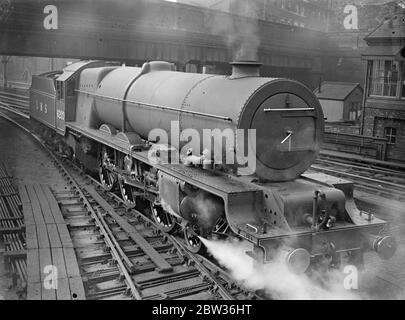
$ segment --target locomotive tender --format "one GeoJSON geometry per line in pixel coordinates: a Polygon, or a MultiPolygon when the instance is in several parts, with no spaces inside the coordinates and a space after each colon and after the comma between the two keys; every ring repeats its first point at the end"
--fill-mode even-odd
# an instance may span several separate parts
{"type": "Polygon", "coordinates": [[[147,205],[154,219],[165,232],[174,232],[181,225],[189,250],[199,252],[204,247],[199,237],[236,236],[252,242],[250,255],[265,262],[272,261],[276,252],[285,252],[286,262],[297,272],[305,272],[311,263],[327,259],[331,265],[337,265],[344,255],[353,263],[361,263],[364,250],[375,250],[381,258],[388,259],[394,254],[396,248],[394,238],[381,235],[386,222],[356,208],[353,197],[353,184],[346,180],[322,174],[305,173],[318,155],[324,128],[323,112],[317,99],[304,85],[292,80],[259,77],[259,64],[252,62],[235,62],[231,76],[186,73],[173,71],[173,64],[165,62],[149,62],[140,67],[128,67],[101,61],[82,61],[68,66],[62,71],[33,76],[30,92],[30,116],[41,123],[42,132],[46,138],[52,140],[67,156],[76,158],[88,169],[98,171],[101,183],[108,191],[118,187],[127,206],[147,205]],[[191,129],[203,136],[204,130],[211,129],[210,145],[198,139],[165,139],[161,137],[150,138],[150,132],[157,128],[166,131],[170,137],[175,123],[180,133],[191,129]],[[254,167],[240,165],[237,161],[227,164],[218,157],[230,151],[236,158],[236,148],[242,144],[245,153],[251,149],[255,152],[254,167]],[[254,130],[255,139],[246,134],[229,148],[220,133],[241,130],[254,130]],[[181,154],[181,163],[172,162],[177,152],[186,148],[188,154],[181,154]],[[219,148],[223,154],[214,153],[219,148]]]}

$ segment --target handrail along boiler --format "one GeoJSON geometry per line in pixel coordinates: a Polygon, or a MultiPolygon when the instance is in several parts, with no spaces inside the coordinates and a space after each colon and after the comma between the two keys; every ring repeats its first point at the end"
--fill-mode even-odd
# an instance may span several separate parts
{"type": "Polygon", "coordinates": [[[199,252],[203,246],[198,236],[236,236],[252,242],[251,255],[266,262],[271,261],[276,253],[285,252],[286,261],[297,272],[305,272],[312,262],[328,259],[332,265],[337,265],[343,256],[361,264],[364,250],[374,250],[385,260],[395,253],[395,242],[392,237],[381,235],[386,222],[356,208],[353,197],[353,184],[345,180],[322,174],[304,173],[317,157],[323,136],[324,120],[320,104],[311,91],[297,81],[259,76],[259,64],[252,62],[235,62],[231,76],[175,72],[172,64],[165,62],[149,62],[140,67],[127,67],[103,61],[83,61],[66,67],[63,71],[34,76],[30,93],[31,117],[40,123],[45,137],[52,140],[67,156],[74,157],[89,169],[98,171],[101,181],[106,189],[118,188],[128,206],[147,205],[154,219],[165,232],[174,232],[181,225],[190,251],[199,252]],[[236,160],[230,165],[221,160],[227,155],[236,156],[236,149],[242,145],[244,155],[251,149],[255,152],[254,165],[240,166],[236,160]],[[210,144],[194,137],[189,141],[181,135],[191,129],[203,138],[207,129],[211,129],[210,144]],[[240,141],[235,133],[231,152],[228,144],[223,143],[224,132],[236,132],[240,128],[245,133],[240,141]],[[168,133],[168,141],[161,137],[149,140],[151,131],[157,127],[168,133]],[[180,155],[182,162],[166,161],[174,158],[177,150],[185,150],[189,153],[180,155]],[[255,140],[246,133],[250,130],[255,131],[255,140]]]}

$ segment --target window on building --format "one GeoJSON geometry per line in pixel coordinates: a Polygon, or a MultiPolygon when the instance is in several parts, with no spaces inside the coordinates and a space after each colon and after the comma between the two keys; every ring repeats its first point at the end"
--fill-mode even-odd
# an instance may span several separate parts
{"type": "Polygon", "coordinates": [[[399,84],[399,65],[397,61],[385,60],[373,60],[372,65],[369,82],[370,86],[369,94],[376,96],[393,97],[397,97],[397,95],[399,84]]]}
{"type": "Polygon", "coordinates": [[[358,102],[353,102],[350,104],[349,115],[349,119],[350,121],[354,121],[358,120],[358,119],[360,115],[360,108],[361,104],[358,102]]]}
{"type": "Polygon", "coordinates": [[[396,143],[397,129],[392,127],[385,127],[384,132],[384,134],[387,139],[388,143],[396,143]]]}

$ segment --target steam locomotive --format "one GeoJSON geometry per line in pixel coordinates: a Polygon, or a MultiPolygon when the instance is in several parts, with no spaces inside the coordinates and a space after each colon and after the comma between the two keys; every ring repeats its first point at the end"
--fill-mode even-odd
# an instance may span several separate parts
{"type": "Polygon", "coordinates": [[[305,272],[311,264],[326,260],[331,265],[338,265],[344,256],[353,263],[361,263],[364,251],[375,250],[382,259],[389,259],[396,250],[395,240],[390,236],[382,236],[382,230],[387,223],[368,213],[358,210],[353,199],[353,184],[348,181],[323,174],[305,173],[317,156],[322,142],[324,123],[323,112],[317,99],[308,88],[294,80],[259,77],[260,64],[250,61],[234,62],[231,76],[176,72],[171,63],[159,61],[145,63],[142,67],[125,67],[116,63],[100,61],[83,61],[67,66],[64,70],[33,76],[30,92],[30,115],[40,126],[44,137],[58,147],[60,152],[79,161],[89,170],[96,171],[105,189],[119,191],[127,206],[146,206],[156,223],[166,232],[183,232],[189,251],[198,252],[205,249],[200,237],[239,237],[253,244],[249,255],[266,263],[273,260],[275,253],[283,252],[287,263],[296,272],[305,272]],[[251,154],[247,161],[239,161],[245,154],[251,154]]]}

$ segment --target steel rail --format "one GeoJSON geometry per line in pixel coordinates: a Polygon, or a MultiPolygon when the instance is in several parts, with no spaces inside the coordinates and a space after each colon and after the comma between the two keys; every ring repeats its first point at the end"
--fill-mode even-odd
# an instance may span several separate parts
{"type": "Polygon", "coordinates": [[[26,119],[30,119],[30,116],[25,113],[21,112],[22,111],[16,110],[11,106],[7,104],[0,101],[0,108],[10,112],[12,112],[19,115],[20,116],[24,117],[26,119]]]}
{"type": "Polygon", "coordinates": [[[28,103],[29,97],[29,95],[20,94],[7,91],[4,90],[0,90],[0,96],[9,97],[14,97],[16,99],[22,100],[26,100],[28,103]]]}
{"type": "Polygon", "coordinates": [[[4,109],[9,111],[14,112],[26,118],[29,118],[29,116],[23,112],[29,110],[29,96],[26,96],[9,92],[0,90],[0,107],[4,109]]]}
{"type": "Polygon", "coordinates": [[[92,217],[96,222],[109,248],[112,252],[113,257],[118,264],[121,274],[123,274],[126,280],[128,286],[134,298],[140,301],[142,298],[140,293],[136,287],[124,264],[123,260],[125,261],[129,258],[124,259],[119,252],[122,252],[124,256],[126,256],[123,252],[119,245],[114,236],[107,231],[108,225],[106,229],[105,225],[106,223],[99,210],[94,210],[88,199],[88,197],[83,193],[82,189],[74,178],[69,173],[63,164],[45,145],[41,143],[43,147],[47,150],[51,157],[60,167],[60,168],[68,178],[76,191],[79,195],[80,199],[83,201],[84,205],[90,213],[92,217]]]}
{"type": "Polygon", "coordinates": [[[131,272],[135,272],[135,266],[124,252],[117,240],[113,234],[107,223],[103,217],[101,212],[99,208],[95,208],[97,213],[100,218],[100,220],[113,243],[119,254],[120,254],[128,268],[131,272]]]}
{"type": "MultiPolygon", "coordinates": [[[[213,284],[213,289],[217,290],[223,300],[234,300],[234,298],[224,286],[217,280],[215,278],[199,259],[201,258],[188,251],[184,244],[183,244],[175,237],[161,231],[168,239],[170,239],[177,251],[182,253],[183,256],[187,256],[189,260],[193,261],[194,265],[201,274],[213,284]]],[[[154,226],[155,228],[160,230],[156,223],[148,217],[143,213],[133,208],[129,210],[137,215],[142,217],[146,222],[154,226]]],[[[117,201],[125,206],[125,202],[121,198],[115,194],[111,192],[106,192],[117,201]]],[[[87,178],[92,181],[92,183],[102,188],[102,184],[98,181],[89,175],[86,175],[87,178]]],[[[80,169],[76,165],[72,163],[79,171],[80,169]]],[[[222,274],[226,272],[222,270],[222,274]]]]}
{"type": "Polygon", "coordinates": [[[347,158],[347,155],[351,155],[349,154],[344,154],[346,153],[340,154],[331,154],[326,150],[321,150],[320,153],[320,158],[323,159],[334,159],[337,161],[342,161],[348,163],[363,164],[367,164],[369,165],[392,170],[400,170],[405,171],[405,165],[400,163],[389,162],[385,161],[368,158],[362,157],[347,158]]]}
{"type": "Polygon", "coordinates": [[[91,205],[88,199],[84,194],[80,187],[76,181],[69,173],[62,163],[53,153],[42,141],[36,134],[23,126],[16,121],[7,116],[0,112],[0,115],[17,126],[30,135],[36,140],[49,155],[52,159],[63,172],[62,176],[63,175],[68,179],[70,183],[79,195],[85,206],[90,213],[92,217],[97,223],[103,236],[104,236],[104,240],[111,250],[114,258],[117,263],[121,273],[125,278],[128,286],[134,298],[140,301],[142,298],[140,293],[136,287],[123,262],[121,256],[116,248],[112,239],[101,221],[103,218],[98,215],[94,210],[91,205]]]}
{"type": "MultiPolygon", "coordinates": [[[[209,279],[211,283],[213,283],[215,287],[212,289],[216,289],[222,298],[222,299],[227,300],[232,300],[234,299],[232,295],[225,288],[219,281],[217,281],[209,271],[200,261],[195,255],[191,254],[187,255],[191,258],[195,265],[202,274],[209,279]]],[[[176,242],[179,246],[183,247],[183,251],[185,249],[183,245],[174,237],[170,235],[169,234],[170,239],[174,242],[176,242]]]]}
{"type": "MultiPolygon", "coordinates": [[[[168,237],[179,252],[185,253],[195,264],[200,272],[210,280],[218,289],[219,293],[224,300],[234,300],[233,296],[225,289],[223,285],[216,280],[209,271],[199,260],[197,256],[188,251],[186,247],[177,239],[173,236],[165,233],[166,237],[168,237]]],[[[129,209],[139,216],[141,216],[144,220],[158,228],[158,227],[154,221],[150,219],[141,212],[135,209],[129,209]]],[[[115,194],[110,192],[107,192],[117,201],[125,205],[124,201],[115,194]]],[[[87,175],[87,178],[100,187],[102,187],[102,184],[91,176],[87,175]]]]}
{"type": "Polygon", "coordinates": [[[365,165],[363,166],[359,165],[359,163],[347,161],[348,162],[342,162],[325,159],[318,158],[314,163],[318,163],[334,165],[342,167],[345,167],[349,169],[353,169],[361,171],[368,171],[377,174],[381,174],[389,176],[390,175],[396,175],[400,177],[405,179],[405,174],[403,171],[390,169],[380,168],[370,165],[365,165]]]}
{"type": "Polygon", "coordinates": [[[369,178],[362,176],[354,174],[336,170],[320,167],[312,164],[311,168],[315,169],[315,170],[327,172],[336,174],[350,177],[355,179],[359,179],[373,184],[377,184],[386,185],[396,189],[398,190],[393,190],[404,194],[405,196],[405,186],[403,185],[396,184],[388,181],[380,180],[372,178],[369,178]]]}

